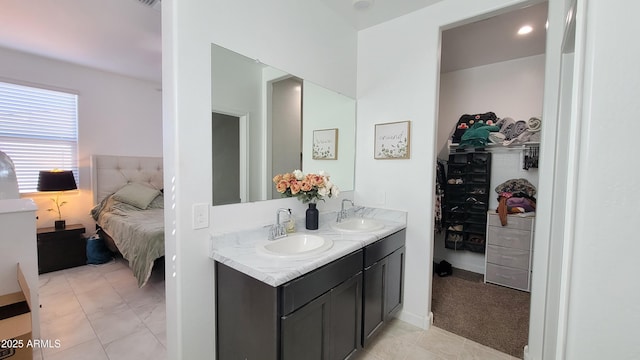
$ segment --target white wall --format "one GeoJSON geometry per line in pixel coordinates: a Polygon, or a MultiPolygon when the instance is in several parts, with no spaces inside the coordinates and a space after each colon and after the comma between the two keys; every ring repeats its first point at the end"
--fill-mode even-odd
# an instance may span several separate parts
{"type": "MultiPolygon", "coordinates": [[[[83,223],[88,233],[95,231],[94,222],[89,215],[93,200],[91,189],[90,156],[94,154],[155,156],[162,156],[161,84],[135,79],[6,49],[0,47],[0,80],[75,92],[78,96],[78,148],[80,172],[79,190],[62,195],[62,199],[69,202],[62,208],[63,218],[69,223],[83,223]]],[[[50,195],[33,193],[22,196],[33,198],[37,205],[38,227],[52,227],[56,215],[46,211],[52,204],[50,195]]]]}
{"type": "Polygon", "coordinates": [[[210,229],[195,230],[191,228],[191,208],[194,203],[211,203],[210,131],[211,89],[211,43],[217,44],[336,91],[355,97],[356,57],[356,32],[335,17],[331,11],[319,2],[305,2],[294,0],[275,0],[267,2],[259,0],[182,1],[168,0],[162,2],[163,50],[163,68],[165,191],[170,190],[165,209],[167,289],[167,319],[168,359],[210,359],[214,357],[214,286],[213,261],[208,257],[210,232],[219,231],[241,223],[248,226],[273,222],[276,208],[283,204],[297,204],[295,199],[285,199],[212,208],[210,229]]]}
{"type": "Polygon", "coordinates": [[[440,97],[438,121],[438,135],[437,139],[438,157],[442,159],[447,159],[447,142],[454,130],[457,122],[461,115],[481,113],[492,111],[500,118],[510,117],[516,120],[526,120],[534,116],[540,118],[542,113],[544,86],[544,55],[537,55],[493,64],[441,74],[440,79],[440,97]]]}
{"type": "Polygon", "coordinates": [[[333,92],[305,80],[303,96],[303,131],[303,169],[305,173],[316,173],[321,169],[331,174],[331,180],[342,190],[353,190],[354,175],[355,169],[354,165],[355,153],[356,126],[355,122],[356,108],[356,101],[341,94],[333,92]],[[313,130],[338,128],[337,160],[314,160],[312,155],[313,143],[313,130]]]}
{"type": "Polygon", "coordinates": [[[405,275],[405,303],[400,318],[425,328],[429,326],[431,274],[431,261],[433,245],[433,213],[434,163],[436,156],[436,137],[438,102],[440,27],[519,3],[520,1],[502,1],[496,0],[479,2],[470,0],[451,0],[444,1],[389,22],[361,31],[358,37],[358,137],[356,165],[356,201],[365,205],[380,206],[408,211],[407,244],[407,257],[405,275]],[[412,123],[411,160],[375,161],[372,156],[374,124],[411,119],[412,123]]]}
{"type": "Polygon", "coordinates": [[[638,96],[640,80],[640,68],[637,63],[640,53],[636,38],[640,25],[636,19],[640,7],[640,3],[619,0],[605,1],[588,1],[585,16],[576,18],[579,23],[576,47],[576,56],[584,70],[578,80],[583,93],[578,95],[573,114],[578,126],[578,168],[575,187],[569,190],[575,194],[573,233],[570,246],[567,266],[571,277],[562,285],[569,290],[566,307],[566,349],[564,355],[566,359],[632,359],[639,357],[638,324],[640,320],[640,288],[633,278],[638,271],[637,262],[640,247],[635,226],[640,198],[638,190],[640,172],[634,159],[637,153],[637,135],[640,131],[637,115],[640,111],[638,96]],[[586,21],[586,32],[579,31],[582,21],[586,21]],[[613,142],[604,134],[615,133],[613,142]]]}
{"type": "MultiPolygon", "coordinates": [[[[510,117],[517,120],[526,120],[533,116],[541,117],[544,91],[544,55],[539,55],[441,74],[440,79],[439,107],[437,144],[438,158],[448,160],[448,142],[459,118],[463,114],[483,113],[490,111],[495,112],[498,118],[510,117]]],[[[522,170],[523,153],[519,150],[498,149],[492,153],[492,162],[489,203],[489,209],[497,209],[497,195],[492,190],[499,184],[512,178],[524,178],[530,181],[534,186],[538,187],[538,170],[533,168],[528,170],[522,170]]],[[[435,235],[434,250],[434,259],[445,259],[455,267],[479,273],[484,273],[484,255],[467,251],[456,251],[444,248],[444,232],[435,235]]]]}

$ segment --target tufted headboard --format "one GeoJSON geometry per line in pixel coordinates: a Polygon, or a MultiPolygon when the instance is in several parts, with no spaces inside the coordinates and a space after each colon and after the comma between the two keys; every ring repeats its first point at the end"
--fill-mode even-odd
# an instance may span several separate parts
{"type": "Polygon", "coordinates": [[[163,159],[159,157],[111,156],[113,155],[93,155],[91,158],[91,166],[92,186],[94,205],[98,204],[103,198],[115,192],[123,186],[131,182],[136,182],[145,184],[157,189],[163,189],[163,159]]]}

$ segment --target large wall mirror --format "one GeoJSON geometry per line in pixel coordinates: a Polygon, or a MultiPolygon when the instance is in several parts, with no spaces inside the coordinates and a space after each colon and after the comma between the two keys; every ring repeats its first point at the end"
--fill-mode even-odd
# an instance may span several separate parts
{"type": "Polygon", "coordinates": [[[212,124],[213,206],[280,198],[273,185],[272,178],[277,174],[300,169],[306,173],[313,173],[323,170],[329,173],[333,182],[343,191],[353,190],[355,161],[355,139],[356,105],[355,100],[212,43],[211,57],[212,75],[212,124]]]}

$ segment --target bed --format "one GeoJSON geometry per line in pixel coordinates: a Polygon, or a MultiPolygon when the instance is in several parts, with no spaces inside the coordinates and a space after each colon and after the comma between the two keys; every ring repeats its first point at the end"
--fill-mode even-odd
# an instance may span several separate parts
{"type": "Polygon", "coordinates": [[[92,185],[94,204],[91,214],[112,250],[117,250],[127,260],[140,288],[146,284],[151,274],[155,262],[163,258],[164,254],[163,176],[162,157],[144,157],[95,155],[91,157],[92,185]]]}

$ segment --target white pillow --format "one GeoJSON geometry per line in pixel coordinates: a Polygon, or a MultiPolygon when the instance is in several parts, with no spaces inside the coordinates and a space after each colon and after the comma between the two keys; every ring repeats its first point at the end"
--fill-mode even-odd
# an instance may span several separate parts
{"type": "Polygon", "coordinates": [[[145,210],[153,200],[160,194],[159,190],[137,183],[129,183],[117,191],[113,196],[114,199],[145,210]]]}

